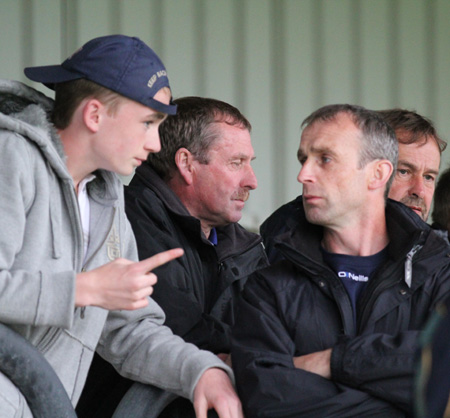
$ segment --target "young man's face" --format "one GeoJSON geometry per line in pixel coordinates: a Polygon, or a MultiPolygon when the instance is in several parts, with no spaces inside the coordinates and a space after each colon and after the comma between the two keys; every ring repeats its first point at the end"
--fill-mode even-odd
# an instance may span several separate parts
{"type": "MultiPolygon", "coordinates": [[[[132,174],[134,168],[140,165],[146,160],[149,153],[159,151],[161,146],[158,129],[161,122],[165,119],[166,115],[156,111],[132,100],[124,99],[112,116],[105,109],[101,132],[101,138],[92,146],[99,164],[99,168],[110,170],[124,176],[132,174]]],[[[153,98],[168,105],[170,101],[170,90],[162,89],[153,98]]]]}
{"type": "Polygon", "coordinates": [[[194,199],[187,205],[191,214],[200,219],[203,225],[214,227],[240,221],[246,200],[249,196],[249,192],[257,187],[257,181],[250,162],[254,159],[254,151],[251,144],[250,131],[237,126],[232,126],[221,122],[215,124],[219,137],[208,151],[209,164],[202,164],[197,161],[193,161],[193,184],[195,188],[194,199]]]}
{"type": "Polygon", "coordinates": [[[298,155],[298,159],[302,166],[297,179],[303,186],[303,204],[308,221],[312,223],[335,229],[344,228],[349,226],[363,215],[363,210],[367,193],[366,169],[359,167],[361,141],[359,137],[361,133],[347,114],[341,112],[331,121],[317,121],[303,130],[298,155]]]}
{"type": "Polygon", "coordinates": [[[434,193],[436,180],[439,171],[440,159],[440,152],[437,144],[433,139],[429,139],[426,143],[419,141],[418,143],[406,144],[399,142],[399,154],[398,165],[392,185],[389,192],[389,198],[402,202],[409,207],[415,212],[425,221],[427,220],[434,193]]]}

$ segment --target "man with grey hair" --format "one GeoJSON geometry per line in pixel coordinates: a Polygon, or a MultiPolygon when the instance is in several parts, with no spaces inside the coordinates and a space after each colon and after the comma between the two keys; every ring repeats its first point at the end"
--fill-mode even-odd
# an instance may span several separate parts
{"type": "Polygon", "coordinates": [[[397,140],[391,127],[375,112],[354,105],[330,105],[319,109],[304,120],[298,156],[301,167],[297,180],[303,184],[302,206],[298,210],[296,222],[283,234],[275,238],[275,244],[284,259],[278,263],[254,273],[249,279],[243,293],[233,334],[232,355],[238,390],[247,416],[274,416],[278,418],[298,416],[404,416],[410,413],[415,356],[419,334],[434,307],[450,293],[450,262],[446,256],[447,248],[433,230],[404,205],[386,198],[397,158],[397,140]]]}
{"type": "MultiPolygon", "coordinates": [[[[391,181],[388,197],[404,204],[424,220],[427,221],[435,189],[436,178],[439,172],[441,155],[447,144],[438,134],[431,120],[414,111],[400,108],[393,108],[376,111],[394,131],[398,142],[398,157],[397,166],[391,181]]],[[[280,259],[280,255],[274,246],[274,238],[286,230],[295,223],[298,211],[302,205],[302,195],[283,205],[279,208],[262,223],[260,229],[269,259],[272,263],[280,259]]]]}

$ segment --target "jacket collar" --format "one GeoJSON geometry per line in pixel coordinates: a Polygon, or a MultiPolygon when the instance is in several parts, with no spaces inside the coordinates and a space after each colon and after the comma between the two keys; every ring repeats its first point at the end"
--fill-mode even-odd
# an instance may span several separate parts
{"type": "MultiPolygon", "coordinates": [[[[433,241],[437,238],[435,235],[429,237],[432,228],[427,224],[416,214],[404,205],[398,202],[388,199],[386,205],[386,210],[387,228],[390,239],[389,248],[389,254],[393,259],[404,258],[409,251],[416,245],[424,245],[427,239],[433,241]]],[[[323,265],[323,259],[320,250],[320,244],[323,234],[323,227],[309,223],[306,219],[305,212],[299,198],[298,219],[290,219],[289,221],[292,228],[274,239],[275,245],[283,254],[287,258],[293,261],[298,260],[298,255],[303,256],[313,261],[318,262],[323,265]]]]}
{"type": "MultiPolygon", "coordinates": [[[[179,219],[181,227],[193,236],[197,236],[208,245],[210,244],[201,231],[201,225],[199,219],[191,216],[187,209],[178,197],[162,179],[149,164],[145,163],[136,169],[135,175],[129,184],[132,187],[141,184],[153,191],[156,196],[161,200],[167,210],[174,218],[179,219]]],[[[228,225],[216,228],[218,239],[217,251],[220,255],[220,258],[225,258],[234,254],[240,253],[262,241],[260,236],[247,230],[237,223],[233,223],[228,225]]]]}

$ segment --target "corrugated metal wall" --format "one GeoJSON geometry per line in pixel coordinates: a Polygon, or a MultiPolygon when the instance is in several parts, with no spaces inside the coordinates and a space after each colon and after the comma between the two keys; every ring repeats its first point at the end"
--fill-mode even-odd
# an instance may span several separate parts
{"type": "MultiPolygon", "coordinates": [[[[253,124],[253,142],[257,157],[254,164],[259,186],[248,201],[243,220],[245,226],[256,228],[276,207],[299,194],[301,189],[295,179],[299,168],[296,158],[301,121],[319,106],[330,103],[349,102],[376,109],[398,106],[413,109],[432,119],[443,137],[450,139],[450,1],[445,0],[18,0],[0,0],[0,47],[1,77],[19,79],[27,82],[21,69],[26,66],[58,63],[92,37],[115,33],[121,33],[140,37],[159,53],[168,69],[174,96],[197,95],[213,97],[230,102],[242,110],[253,124]]],[[[442,167],[448,166],[450,151],[446,151],[442,167]]]]}

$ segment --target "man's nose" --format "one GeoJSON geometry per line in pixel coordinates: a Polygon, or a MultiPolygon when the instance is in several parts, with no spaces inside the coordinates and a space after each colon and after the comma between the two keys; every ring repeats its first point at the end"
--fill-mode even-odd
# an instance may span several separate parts
{"type": "Polygon", "coordinates": [[[249,166],[247,174],[244,181],[244,185],[243,186],[253,190],[257,188],[257,179],[253,169],[251,166],[249,166]]]}
{"type": "Polygon", "coordinates": [[[417,197],[423,198],[425,194],[425,190],[424,181],[423,177],[418,175],[418,176],[413,177],[411,181],[409,192],[410,195],[413,195],[417,197]]]}
{"type": "Polygon", "coordinates": [[[303,184],[307,182],[309,182],[313,181],[313,172],[311,163],[309,161],[305,161],[302,165],[302,166],[297,177],[297,181],[303,184]]]}

